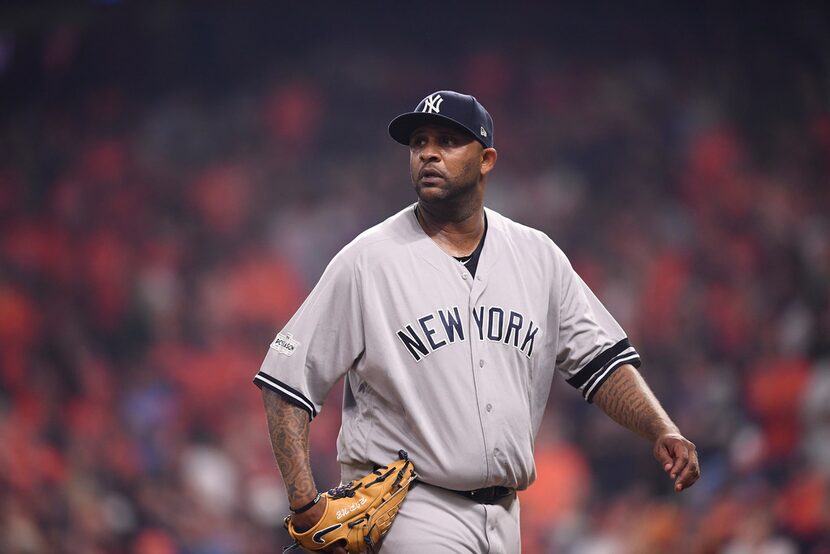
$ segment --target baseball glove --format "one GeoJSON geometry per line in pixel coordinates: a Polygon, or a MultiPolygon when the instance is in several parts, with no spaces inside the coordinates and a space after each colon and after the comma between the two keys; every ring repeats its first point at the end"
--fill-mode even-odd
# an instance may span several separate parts
{"type": "Polygon", "coordinates": [[[399,459],[385,466],[381,466],[357,481],[353,481],[324,493],[327,498],[326,510],[320,520],[310,529],[299,533],[294,527],[290,515],[285,518],[285,525],[295,544],[310,551],[319,551],[330,547],[339,542],[351,553],[374,553],[380,539],[386,534],[397,515],[399,507],[409,490],[410,485],[417,476],[412,463],[404,450],[399,450],[399,459]]]}

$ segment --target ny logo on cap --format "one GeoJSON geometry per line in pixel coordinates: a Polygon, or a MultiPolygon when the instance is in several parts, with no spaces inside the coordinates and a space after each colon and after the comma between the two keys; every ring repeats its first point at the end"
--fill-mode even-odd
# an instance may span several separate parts
{"type": "Polygon", "coordinates": [[[440,95],[436,93],[429,96],[424,100],[425,104],[423,110],[422,108],[422,113],[440,113],[440,105],[443,101],[443,99],[440,95]]]}

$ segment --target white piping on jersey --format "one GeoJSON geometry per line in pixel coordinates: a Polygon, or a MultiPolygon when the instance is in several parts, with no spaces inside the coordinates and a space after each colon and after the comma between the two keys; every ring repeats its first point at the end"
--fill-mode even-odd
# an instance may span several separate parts
{"type": "Polygon", "coordinates": [[[260,380],[269,386],[269,387],[277,389],[280,393],[284,394],[300,402],[309,412],[312,418],[316,415],[316,410],[312,404],[307,399],[280,385],[279,381],[270,378],[262,373],[258,373],[253,380],[260,380]]]}
{"type": "Polygon", "coordinates": [[[631,347],[611,360],[610,360],[602,371],[597,373],[588,383],[582,395],[587,399],[592,395],[596,386],[604,380],[605,376],[617,367],[627,362],[633,361],[639,358],[639,354],[635,351],[633,347],[631,347]]]}

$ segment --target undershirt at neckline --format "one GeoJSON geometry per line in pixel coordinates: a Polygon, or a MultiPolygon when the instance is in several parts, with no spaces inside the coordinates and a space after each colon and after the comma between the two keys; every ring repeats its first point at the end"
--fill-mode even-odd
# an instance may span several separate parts
{"type": "MultiPolygon", "coordinates": [[[[488,228],[487,216],[485,211],[484,216],[485,222],[483,234],[475,250],[469,256],[453,256],[453,258],[463,265],[470,273],[474,277],[486,237],[488,228]]],[[[414,213],[417,222],[418,220],[418,208],[416,203],[414,213]]]]}

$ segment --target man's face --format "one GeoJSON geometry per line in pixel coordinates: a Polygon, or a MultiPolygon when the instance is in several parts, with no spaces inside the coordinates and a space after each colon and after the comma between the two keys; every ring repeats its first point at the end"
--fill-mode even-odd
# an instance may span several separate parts
{"type": "Polygon", "coordinates": [[[420,201],[433,202],[454,199],[472,191],[478,185],[482,172],[483,153],[485,149],[481,144],[466,133],[453,128],[439,125],[428,125],[415,129],[410,138],[410,175],[420,201]]]}

